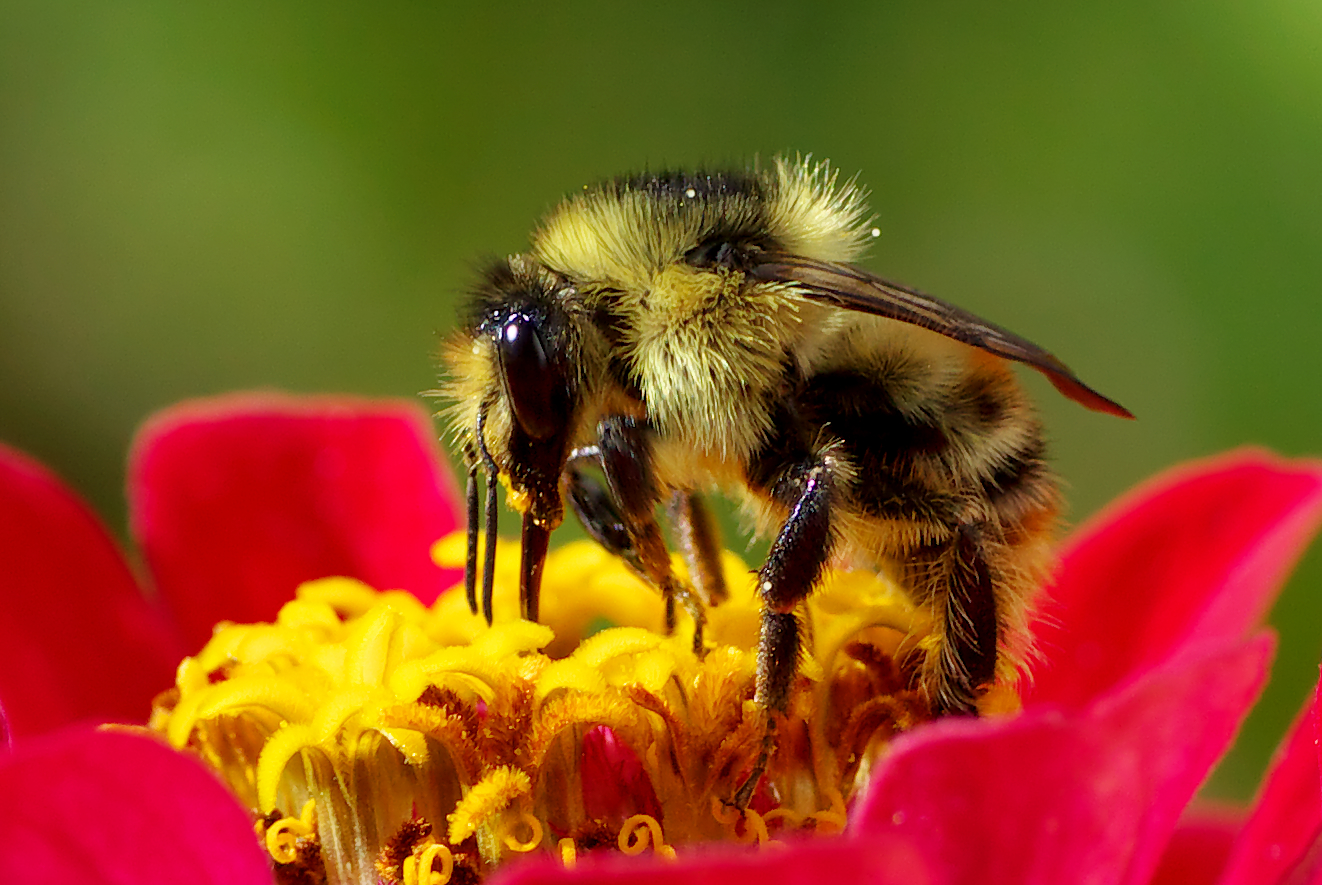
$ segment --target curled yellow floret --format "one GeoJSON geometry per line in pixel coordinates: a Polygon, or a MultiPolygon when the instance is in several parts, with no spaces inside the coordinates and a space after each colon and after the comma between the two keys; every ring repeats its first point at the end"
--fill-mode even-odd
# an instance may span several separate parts
{"type": "Polygon", "coordinates": [[[298,858],[298,849],[299,841],[315,836],[315,800],[309,800],[304,806],[299,816],[281,818],[266,828],[263,839],[266,849],[277,863],[286,864],[294,863],[298,858]]]}
{"type": "Polygon", "coordinates": [[[431,841],[404,860],[403,877],[404,885],[446,885],[452,877],[454,868],[454,855],[447,846],[431,841]],[[439,859],[441,865],[439,870],[435,868],[439,859]]]}
{"type": "Polygon", "coordinates": [[[527,853],[533,851],[541,844],[543,836],[543,830],[540,820],[529,812],[522,812],[509,823],[503,840],[506,847],[513,851],[520,853],[527,853]]]}
{"type": "Polygon", "coordinates": [[[618,850],[627,855],[637,855],[646,850],[650,845],[657,854],[672,859],[676,856],[673,847],[665,844],[660,823],[652,816],[645,814],[636,814],[624,821],[617,838],[618,850]]]}

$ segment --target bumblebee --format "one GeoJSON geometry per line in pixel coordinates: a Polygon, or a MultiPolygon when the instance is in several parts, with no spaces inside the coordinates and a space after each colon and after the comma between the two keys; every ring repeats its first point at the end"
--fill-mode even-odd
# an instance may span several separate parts
{"type": "Polygon", "coordinates": [[[447,344],[449,415],[468,466],[468,598],[475,613],[480,480],[485,473],[486,558],[480,604],[490,620],[497,486],[503,482],[522,517],[520,594],[523,616],[536,620],[540,577],[549,538],[569,504],[593,537],[626,560],[665,596],[670,627],[678,604],[693,614],[699,653],[704,608],[724,598],[715,534],[700,494],[719,488],[740,502],[772,544],[757,577],[763,608],[755,700],[772,721],[787,706],[805,629],[796,612],[830,562],[889,568],[933,621],[919,685],[937,714],[976,713],[978,697],[997,678],[1011,678],[1026,651],[1027,601],[1047,568],[1049,542],[1060,505],[1056,481],[1045,459],[1042,429],[1010,368],[1015,361],[1039,370],[1066,396],[1093,410],[1130,418],[1129,411],[1090,388],[1047,350],[955,306],[880,278],[854,264],[873,235],[863,191],[822,164],[778,158],[764,169],[654,173],[612,180],[566,198],[534,230],[529,251],[491,264],[476,284],[462,328],[447,344]],[[673,573],[657,514],[664,504],[692,579],[683,583],[673,573]]]}

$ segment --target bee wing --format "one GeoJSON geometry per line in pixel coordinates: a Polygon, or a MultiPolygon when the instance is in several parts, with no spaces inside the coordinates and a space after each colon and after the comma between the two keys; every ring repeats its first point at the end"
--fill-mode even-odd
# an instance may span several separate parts
{"type": "Polygon", "coordinates": [[[750,269],[749,274],[758,280],[796,283],[806,297],[847,309],[889,318],[919,326],[1002,357],[1026,364],[1042,372],[1059,391],[1069,398],[1093,410],[1127,418],[1134,418],[1127,409],[1086,385],[1058,358],[1029,341],[956,306],[909,288],[882,279],[850,265],[806,259],[798,256],[773,255],[750,269]]]}

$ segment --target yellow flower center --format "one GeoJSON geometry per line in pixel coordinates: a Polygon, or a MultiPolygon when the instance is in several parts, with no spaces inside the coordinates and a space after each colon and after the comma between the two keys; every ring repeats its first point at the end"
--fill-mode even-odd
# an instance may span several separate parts
{"type": "MultiPolygon", "coordinates": [[[[728,805],[762,751],[766,718],[752,701],[760,613],[750,572],[732,553],[724,561],[732,598],[709,612],[703,657],[692,653],[692,624],[683,618],[676,635],[664,636],[662,600],[599,547],[583,541],[552,551],[545,567],[541,624],[517,619],[518,546],[497,550],[495,626],[469,613],[462,592],[444,593],[430,609],[403,591],[379,592],[351,579],[334,578],[305,583],[272,624],[220,624],[208,646],[179,666],[176,687],[158,698],[151,725],[175,746],[197,753],[254,812],[255,826],[281,880],[422,885],[478,881],[503,862],[542,851],[570,866],[590,850],[670,856],[696,842],[719,840],[767,843],[793,831],[840,832],[851,798],[892,736],[930,717],[926,705],[910,686],[913,664],[921,657],[926,621],[895,586],[869,572],[834,573],[800,610],[809,640],[787,715],[777,720],[774,755],[746,811],[728,805]]],[[[439,541],[433,556],[447,567],[463,562],[462,536],[439,541]]]]}

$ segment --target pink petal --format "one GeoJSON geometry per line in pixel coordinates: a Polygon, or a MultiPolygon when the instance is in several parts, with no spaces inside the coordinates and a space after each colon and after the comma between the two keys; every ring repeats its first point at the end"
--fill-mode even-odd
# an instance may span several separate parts
{"type": "Polygon", "coordinates": [[[223,786],[197,762],[151,739],[122,733],[72,730],[35,741],[0,760],[0,880],[8,885],[157,885],[273,885],[268,858],[254,837],[251,820],[223,786]]]}
{"type": "Polygon", "coordinates": [[[809,885],[814,882],[835,885],[934,885],[938,882],[924,862],[901,840],[883,836],[870,839],[825,838],[760,849],[724,847],[686,851],[675,861],[664,861],[651,854],[631,859],[614,854],[590,855],[580,859],[575,869],[569,871],[553,860],[533,861],[510,867],[493,878],[492,885],[745,885],[809,885]]]}
{"type": "Polygon", "coordinates": [[[182,647],[168,620],[146,602],[117,547],[89,509],[48,470],[20,453],[0,446],[0,691],[11,734],[20,739],[78,720],[144,722],[154,695],[172,684],[182,647]]]}
{"type": "Polygon", "coordinates": [[[433,565],[428,546],[456,527],[459,497],[441,464],[434,432],[422,408],[405,402],[244,394],[183,404],[159,414],[142,429],[132,452],[129,485],[132,527],[162,595],[174,609],[192,646],[206,641],[216,620],[269,621],[302,581],[332,575],[354,576],[380,589],[404,588],[429,602],[461,576],[433,565]]]}
{"type": "Polygon", "coordinates": [[[892,834],[907,838],[930,863],[939,864],[942,882],[993,885],[1052,885],[1063,882],[1146,883],[1180,814],[1213,763],[1226,748],[1265,679],[1273,641],[1264,635],[1187,655],[1080,714],[1068,715],[1058,710],[1035,710],[1004,720],[947,720],[897,740],[850,823],[857,834],[892,834]]]}
{"type": "Polygon", "coordinates": [[[1246,885],[1250,883],[1300,881],[1297,871],[1310,863],[1317,864],[1322,843],[1322,783],[1319,771],[1318,739],[1315,720],[1319,704],[1316,696],[1303,711],[1278,750],[1250,815],[1235,843],[1227,864],[1223,885],[1246,885]]]}
{"type": "Polygon", "coordinates": [[[1113,505],[1078,532],[1063,555],[1058,575],[1034,629],[1044,661],[1035,670],[1024,702],[1028,707],[1054,703],[1078,706],[1181,651],[1190,643],[1242,636],[1261,620],[1322,518],[1322,462],[1288,462],[1259,451],[1242,451],[1164,473],[1113,505]]]}
{"type": "Polygon", "coordinates": [[[1167,845],[1150,885],[1213,885],[1218,882],[1236,836],[1242,823],[1242,812],[1226,809],[1200,809],[1182,819],[1167,845]]]}

